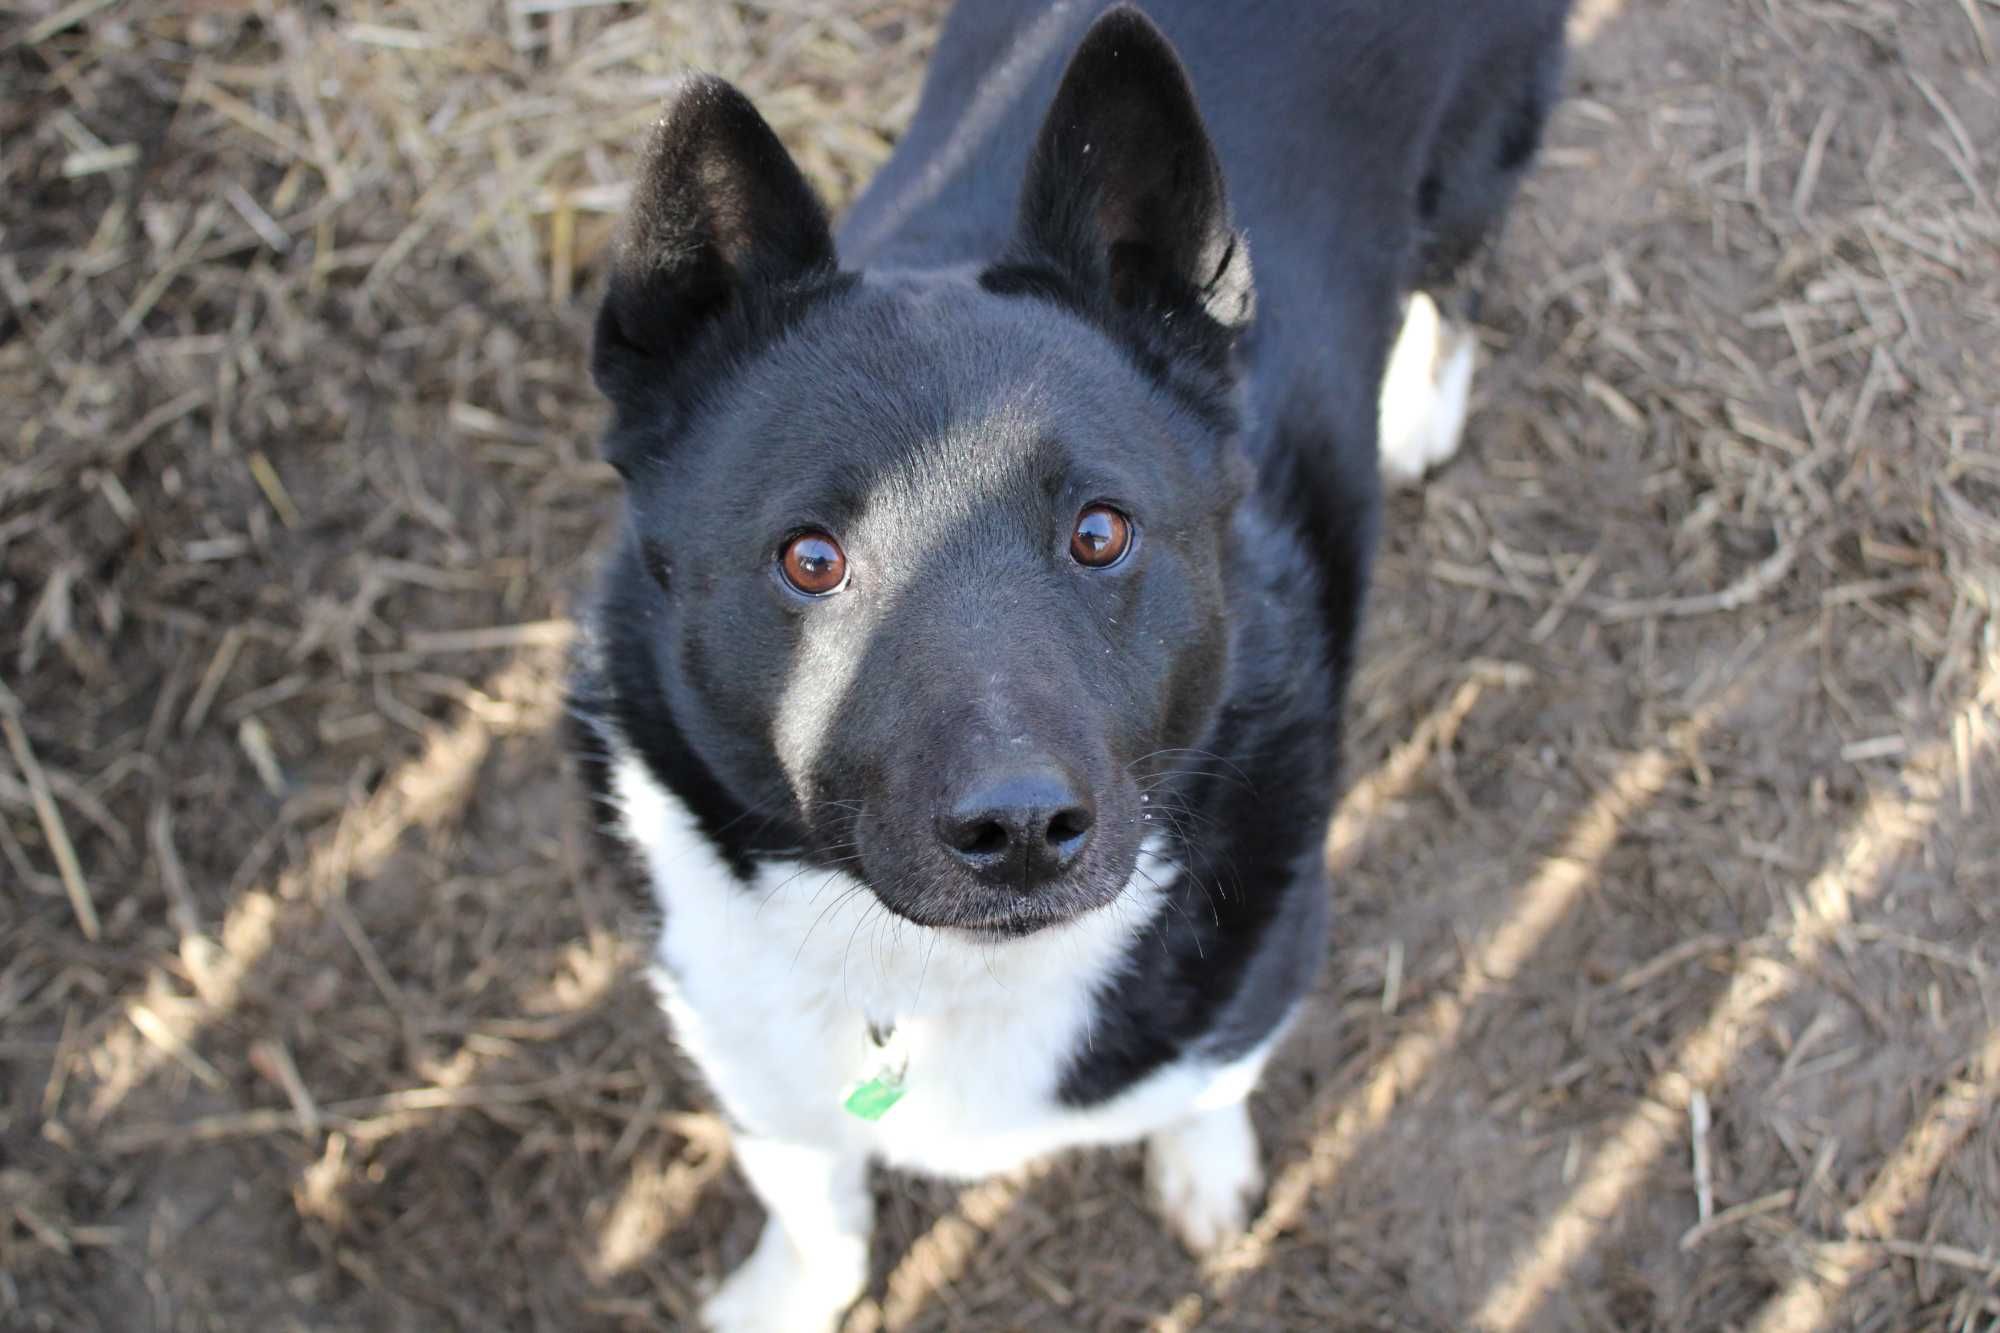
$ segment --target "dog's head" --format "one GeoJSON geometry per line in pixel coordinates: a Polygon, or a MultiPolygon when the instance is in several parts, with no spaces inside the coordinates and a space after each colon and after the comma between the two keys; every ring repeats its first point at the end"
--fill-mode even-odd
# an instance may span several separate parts
{"type": "Polygon", "coordinates": [[[617,603],[644,620],[649,672],[688,747],[758,827],[775,826],[818,863],[854,871],[893,913],[928,926],[1021,934],[1112,901],[1132,875],[1143,838],[1172,827],[1171,801],[1148,788],[1213,726],[1228,661],[1225,591],[1245,467],[1239,450],[1230,342],[1250,313],[1249,259],[1227,216],[1221,175],[1184,73],[1163,37],[1132,10],[1116,10],[1094,25],[1074,58],[1032,153],[1012,246],[977,274],[916,277],[842,273],[824,212],[783,147],[746,99],[718,79],[683,84],[651,139],[600,315],[592,370],[616,410],[606,449],[627,483],[624,576],[646,586],[617,603]]]}

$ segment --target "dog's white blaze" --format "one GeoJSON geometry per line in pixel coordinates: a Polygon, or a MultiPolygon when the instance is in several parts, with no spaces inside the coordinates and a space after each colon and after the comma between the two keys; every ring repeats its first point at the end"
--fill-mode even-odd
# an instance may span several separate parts
{"type": "Polygon", "coordinates": [[[890,915],[854,877],[782,863],[761,865],[748,887],[730,873],[682,803],[626,754],[613,763],[613,786],[628,834],[643,849],[664,917],[654,977],[676,1034],[741,1129],[756,1138],[808,1144],[948,1177],[973,1178],[1001,1172],[1067,1147],[1135,1141],[1203,1107],[1238,1101],[1253,1087],[1271,1043],[1224,1066],[1191,1052],[1104,1104],[1081,1110],[1062,1105],[1056,1095],[1064,1068],[1087,1036],[1095,991],[1108,982],[1162,905],[1161,888],[1179,872],[1149,851],[1119,900],[1068,925],[998,944],[919,927],[890,915]],[[845,1113],[841,1097],[870,1061],[869,1022],[891,1022],[909,1058],[907,1093],[885,1117],[873,1124],[845,1113]]]}
{"type": "MultiPolygon", "coordinates": [[[[855,549],[898,548],[908,579],[929,568],[928,554],[972,522],[985,493],[982,487],[963,485],[967,451],[954,450],[945,455],[908,460],[876,478],[869,504],[846,528],[855,549]],[[885,496],[907,497],[921,495],[920,520],[913,525],[907,503],[876,509],[873,502],[885,496]]],[[[796,654],[785,685],[777,699],[776,731],[785,754],[817,756],[826,745],[828,730],[863,663],[863,657],[843,650],[817,651],[810,626],[800,652],[796,654]]],[[[992,425],[975,418],[963,427],[966,441],[977,441],[984,433],[1003,433],[1010,411],[996,409],[992,425]]],[[[876,598],[892,602],[901,590],[898,581],[878,581],[871,590],[876,598]]],[[[1033,385],[1023,385],[1020,392],[1032,396],[1033,385]]],[[[876,570],[878,580],[890,571],[876,570]]]]}
{"type": "Polygon", "coordinates": [[[1419,291],[1410,297],[1405,318],[1385,373],[1379,400],[1379,459],[1383,477],[1397,484],[1413,483],[1457,452],[1469,410],[1477,347],[1476,335],[1445,320],[1432,298],[1419,291]]]}

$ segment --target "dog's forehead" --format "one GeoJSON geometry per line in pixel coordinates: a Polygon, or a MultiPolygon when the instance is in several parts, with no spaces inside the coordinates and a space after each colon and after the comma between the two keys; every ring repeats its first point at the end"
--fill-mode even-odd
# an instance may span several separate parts
{"type": "Polygon", "coordinates": [[[769,366],[777,391],[811,410],[789,420],[834,439],[866,441],[886,461],[904,452],[928,453],[941,444],[983,455],[1048,456],[1051,442],[1122,435],[1160,412],[1152,387],[1103,335],[1048,302],[985,292],[970,271],[941,276],[871,275],[811,314],[771,352],[769,366]]]}
{"type": "Polygon", "coordinates": [[[903,549],[930,536],[990,534],[995,551],[1041,533],[1047,512],[1097,497],[1183,506],[1200,488],[1180,485],[1202,470],[1203,447],[1170,394],[1157,386],[1102,333],[1049,301],[984,292],[972,270],[938,277],[868,276],[814,306],[721,387],[692,443],[674,459],[675,493],[701,495],[701,512],[738,512],[759,541],[779,527],[830,526],[850,541],[903,549]]]}

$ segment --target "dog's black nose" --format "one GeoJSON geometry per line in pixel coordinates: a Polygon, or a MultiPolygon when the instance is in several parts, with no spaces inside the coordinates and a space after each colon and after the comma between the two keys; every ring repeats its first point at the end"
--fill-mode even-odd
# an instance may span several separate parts
{"type": "Polygon", "coordinates": [[[1070,779],[1054,768],[1037,767],[976,780],[938,816],[936,826],[940,840],[959,862],[997,885],[1031,889],[1056,877],[1072,867],[1090,841],[1095,820],[1092,802],[1070,779]]]}

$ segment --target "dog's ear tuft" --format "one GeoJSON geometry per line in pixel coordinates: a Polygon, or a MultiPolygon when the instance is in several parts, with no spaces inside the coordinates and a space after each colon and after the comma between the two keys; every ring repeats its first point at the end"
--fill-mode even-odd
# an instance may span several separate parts
{"type": "Polygon", "coordinates": [[[776,135],[744,95],[719,77],[691,75],[676,88],[654,130],[614,249],[607,291],[597,322],[592,370],[600,389],[617,404],[673,375],[673,362],[709,326],[756,289],[801,283],[833,272],[836,254],[825,211],[776,135]]]}
{"type": "Polygon", "coordinates": [[[1039,135],[1021,197],[1017,245],[1031,256],[1055,265],[1071,284],[1124,310],[1198,308],[1229,332],[1249,323],[1254,296],[1247,248],[1230,226],[1223,177],[1186,73],[1166,37],[1138,10],[1120,5],[1095,21],[1072,58],[1039,135]]]}

